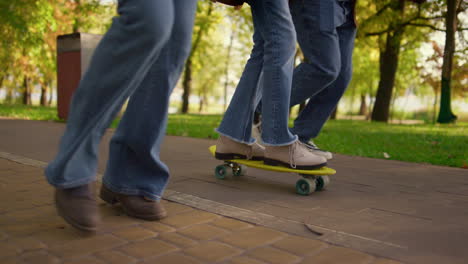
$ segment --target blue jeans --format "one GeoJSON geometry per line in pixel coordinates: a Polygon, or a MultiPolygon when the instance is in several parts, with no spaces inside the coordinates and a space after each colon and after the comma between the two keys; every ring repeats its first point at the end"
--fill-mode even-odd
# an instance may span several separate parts
{"type": "Polygon", "coordinates": [[[262,139],[265,144],[275,146],[289,145],[297,139],[288,129],[289,103],[291,88],[294,56],[295,52],[296,37],[287,0],[251,0],[247,2],[251,7],[254,26],[254,33],[253,38],[254,46],[241,78],[229,106],[217,131],[221,134],[239,142],[250,144],[254,142],[251,133],[252,120],[256,104],[255,100],[260,76],[263,70],[263,80],[262,95],[263,99],[262,110],[263,115],[262,120],[262,139]]]}
{"type": "Polygon", "coordinates": [[[181,73],[184,63],[190,52],[192,31],[197,0],[120,0],[118,10],[120,16],[114,18],[112,25],[96,49],[90,66],[73,97],[66,129],[60,144],[58,154],[45,170],[49,183],[59,188],[70,188],[93,182],[97,169],[97,154],[98,146],[103,134],[125,101],[130,97],[127,109],[110,143],[110,155],[104,178],[104,184],[115,192],[130,195],[140,195],[156,200],[160,199],[168,181],[169,175],[168,167],[159,159],[160,145],[165,133],[168,107],[170,95],[181,73]]]}
{"type": "Polygon", "coordinates": [[[301,103],[310,98],[305,108],[298,116],[291,131],[298,136],[301,141],[307,141],[317,136],[344,93],[351,79],[352,73],[352,56],[356,31],[356,26],[353,18],[351,1],[327,0],[304,0],[302,1],[291,1],[291,12],[298,37],[299,44],[304,54],[306,61],[297,66],[294,71],[291,99],[291,106],[301,103]]]}

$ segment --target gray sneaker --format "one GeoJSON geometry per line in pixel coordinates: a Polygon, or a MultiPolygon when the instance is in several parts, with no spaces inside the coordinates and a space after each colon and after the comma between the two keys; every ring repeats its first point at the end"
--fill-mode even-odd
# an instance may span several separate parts
{"type": "Polygon", "coordinates": [[[308,142],[302,142],[310,151],[317,155],[319,155],[327,159],[327,160],[331,160],[333,158],[333,154],[331,152],[321,149],[311,140],[308,142]]]}
{"type": "Polygon", "coordinates": [[[216,144],[215,158],[221,160],[243,159],[254,160],[263,160],[265,148],[257,143],[250,144],[241,143],[233,140],[227,137],[220,135],[220,136],[216,144]]]}
{"type": "Polygon", "coordinates": [[[290,145],[282,146],[266,146],[265,153],[264,163],[267,165],[276,166],[282,166],[295,169],[308,170],[318,169],[322,167],[326,166],[327,159],[322,156],[317,155],[309,150],[303,143],[298,140],[290,145]]]}

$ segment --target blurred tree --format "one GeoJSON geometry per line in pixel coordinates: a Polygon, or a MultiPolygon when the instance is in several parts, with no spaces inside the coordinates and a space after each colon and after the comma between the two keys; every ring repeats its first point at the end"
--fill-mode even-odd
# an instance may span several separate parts
{"type": "Polygon", "coordinates": [[[457,30],[458,22],[458,13],[462,11],[461,5],[463,1],[461,0],[447,0],[447,10],[445,14],[445,32],[446,36],[441,77],[441,99],[438,119],[437,120],[438,123],[451,123],[456,121],[457,116],[453,114],[451,107],[451,85],[452,75],[453,59],[455,51],[455,34],[457,30]]]}
{"type": "Polygon", "coordinates": [[[82,0],[77,2],[68,0],[38,0],[34,1],[20,0],[0,1],[0,33],[2,37],[0,44],[0,88],[6,89],[7,101],[12,101],[17,93],[21,93],[22,103],[31,104],[31,95],[36,87],[40,87],[40,105],[50,104],[55,84],[56,66],[56,37],[61,34],[71,33],[74,28],[80,28],[100,33],[109,25],[109,17],[114,14],[112,5],[101,5],[98,0],[82,0]]]}

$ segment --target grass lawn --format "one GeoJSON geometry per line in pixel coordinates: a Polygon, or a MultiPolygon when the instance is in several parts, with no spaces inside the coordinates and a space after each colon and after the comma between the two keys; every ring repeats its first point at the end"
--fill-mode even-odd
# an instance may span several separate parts
{"type": "MultiPolygon", "coordinates": [[[[376,123],[372,123],[364,121],[338,120],[332,120],[327,123],[319,137],[314,141],[322,148],[337,153],[350,155],[385,159],[384,153],[390,155],[388,159],[457,167],[468,167],[468,123],[459,123],[455,125],[403,125],[376,123]]],[[[200,138],[210,138],[214,139],[219,136],[213,131],[221,121],[222,115],[188,115],[174,114],[169,116],[167,134],[200,138]]],[[[57,120],[55,108],[33,107],[0,105],[0,116],[36,120],[57,120]]],[[[117,122],[112,125],[116,126],[117,122]]]]}
{"type": "MultiPolygon", "coordinates": [[[[390,155],[389,159],[405,161],[457,167],[468,166],[468,123],[461,123],[454,125],[399,125],[346,120],[330,120],[323,129],[320,135],[315,141],[321,148],[337,153],[350,155],[385,159],[384,153],[390,155]]],[[[176,135],[203,138],[217,138],[218,136],[214,131],[223,116],[217,115],[178,115],[170,115],[167,133],[171,135],[176,135]]]]}
{"type": "Polygon", "coordinates": [[[0,117],[14,118],[18,119],[37,120],[48,121],[52,120],[59,121],[59,119],[57,115],[57,111],[55,107],[30,106],[18,105],[14,104],[10,105],[10,104],[6,105],[0,103],[0,117]]]}

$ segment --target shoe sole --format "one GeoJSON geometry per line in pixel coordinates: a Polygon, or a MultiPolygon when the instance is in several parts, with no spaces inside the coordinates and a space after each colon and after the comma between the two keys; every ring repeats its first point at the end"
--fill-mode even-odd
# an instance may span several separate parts
{"type": "MultiPolygon", "coordinates": [[[[106,188],[101,188],[100,193],[100,198],[107,203],[111,205],[114,205],[120,203],[122,204],[119,199],[117,194],[114,193],[106,188]]],[[[153,221],[160,220],[166,217],[168,213],[153,215],[142,215],[136,214],[128,210],[127,210],[125,206],[122,206],[123,211],[129,216],[145,220],[153,221]]]]}
{"type": "Polygon", "coordinates": [[[327,163],[326,162],[321,164],[315,165],[296,165],[296,167],[292,167],[291,164],[276,160],[272,159],[265,158],[264,160],[264,164],[266,165],[273,166],[280,166],[289,168],[293,169],[302,170],[314,170],[319,169],[327,165],[327,163]]]}
{"type": "MultiPolygon", "coordinates": [[[[248,160],[247,157],[247,156],[239,154],[233,153],[223,153],[215,152],[215,158],[219,160],[230,160],[239,159],[248,160]]],[[[262,161],[263,159],[263,157],[254,156],[249,160],[258,161],[262,161]]]]}
{"type": "Polygon", "coordinates": [[[94,227],[84,226],[76,222],[71,218],[66,215],[68,214],[65,214],[57,200],[57,198],[55,198],[55,206],[57,210],[59,216],[60,216],[69,224],[78,230],[90,233],[96,233],[98,228],[96,227],[98,226],[94,227]]]}

